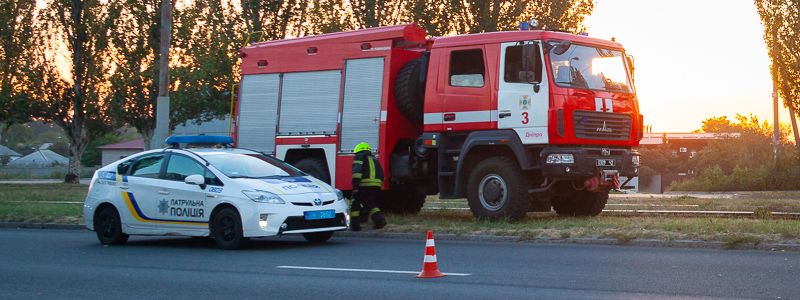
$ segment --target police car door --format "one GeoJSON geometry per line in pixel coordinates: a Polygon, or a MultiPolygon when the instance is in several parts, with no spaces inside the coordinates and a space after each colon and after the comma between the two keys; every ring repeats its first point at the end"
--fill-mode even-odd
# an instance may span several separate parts
{"type": "MultiPolygon", "coordinates": [[[[127,176],[122,176],[122,183],[118,183],[122,192],[122,199],[125,203],[126,213],[121,213],[129,218],[128,226],[143,229],[153,229],[160,225],[157,213],[157,200],[159,196],[158,190],[163,180],[159,179],[164,163],[166,157],[165,153],[154,153],[139,157],[133,164],[127,176]]],[[[123,217],[123,221],[127,218],[123,217]]]]}
{"type": "Polygon", "coordinates": [[[199,186],[185,183],[185,178],[191,175],[197,175],[206,176],[207,169],[197,160],[183,154],[170,153],[164,175],[164,183],[158,192],[159,196],[157,206],[159,218],[170,221],[170,225],[187,229],[206,230],[210,212],[209,207],[214,207],[206,200],[206,194],[210,188],[205,185],[199,186]]]}
{"type": "Polygon", "coordinates": [[[543,144],[548,142],[548,116],[549,102],[547,78],[544,70],[542,50],[538,41],[507,42],[501,44],[501,61],[499,73],[498,110],[498,129],[508,128],[515,130],[524,144],[543,144]]]}

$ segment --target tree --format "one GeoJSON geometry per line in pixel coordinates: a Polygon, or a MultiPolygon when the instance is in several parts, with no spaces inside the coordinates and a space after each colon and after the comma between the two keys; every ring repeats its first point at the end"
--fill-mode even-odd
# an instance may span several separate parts
{"type": "Polygon", "coordinates": [[[578,32],[584,29],[582,22],[592,11],[594,7],[594,0],[555,0],[533,1],[485,0],[453,0],[450,5],[454,15],[452,28],[458,33],[471,33],[488,32],[517,29],[520,21],[527,20],[533,18],[539,21],[539,29],[560,30],[578,32]]]}
{"type": "Polygon", "coordinates": [[[240,0],[241,10],[241,15],[245,24],[247,33],[261,32],[261,37],[266,40],[277,39],[283,39],[290,35],[299,36],[303,36],[302,29],[303,15],[307,10],[308,0],[240,0]]]}
{"type": "Polygon", "coordinates": [[[160,41],[159,37],[161,10],[161,0],[119,0],[111,2],[109,9],[111,15],[117,16],[114,20],[114,33],[110,37],[114,53],[116,53],[114,62],[117,67],[111,77],[110,112],[117,126],[129,125],[137,129],[144,139],[145,148],[149,149],[155,126],[155,107],[158,96],[160,51],[160,41]]]}
{"type": "Polygon", "coordinates": [[[40,118],[52,122],[64,130],[69,142],[69,163],[64,182],[78,183],[81,167],[80,159],[88,142],[110,130],[104,96],[108,94],[109,36],[114,23],[105,1],[95,0],[51,0],[41,12],[42,26],[37,31],[37,46],[36,57],[33,61],[32,77],[37,79],[32,88],[33,100],[42,104],[43,110],[37,113],[40,118]],[[67,65],[68,70],[58,69],[57,55],[63,55],[63,63],[67,65]]]}
{"type": "Polygon", "coordinates": [[[33,19],[36,6],[35,1],[19,0],[4,0],[0,5],[0,31],[0,139],[9,127],[16,123],[22,123],[30,119],[29,99],[27,94],[25,71],[28,66],[24,63],[31,58],[30,49],[33,43],[34,34],[33,19]]]}
{"type": "MultiPolygon", "coordinates": [[[[764,26],[764,36],[772,63],[771,68],[771,74],[780,96],[793,114],[797,113],[800,106],[800,38],[800,0],[755,0],[756,7],[764,26]]],[[[800,143],[795,146],[800,152],[800,143]]]]}
{"type": "Polygon", "coordinates": [[[238,79],[238,69],[239,59],[236,54],[241,47],[244,35],[244,28],[240,25],[241,15],[237,14],[231,1],[205,0],[195,0],[193,5],[177,11],[175,15],[176,25],[173,51],[176,55],[178,61],[171,75],[174,80],[171,98],[174,107],[171,111],[170,125],[171,127],[194,120],[201,122],[224,116],[228,113],[230,106],[230,90],[238,79]]]}

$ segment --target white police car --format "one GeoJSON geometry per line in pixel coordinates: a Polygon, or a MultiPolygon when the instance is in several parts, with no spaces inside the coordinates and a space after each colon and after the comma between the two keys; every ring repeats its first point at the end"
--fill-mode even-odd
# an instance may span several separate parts
{"type": "Polygon", "coordinates": [[[88,229],[96,231],[101,244],[124,244],[130,235],[175,235],[212,237],[220,248],[233,249],[243,246],[250,237],[262,237],[289,234],[302,234],[309,242],[325,242],[337,231],[346,230],[349,225],[348,207],[340,191],[273,157],[245,149],[208,147],[200,148],[178,148],[181,143],[203,145],[233,143],[229,137],[204,136],[172,137],[166,141],[174,148],[146,151],[118,161],[100,169],[93,176],[84,206],[84,218],[88,229]]]}

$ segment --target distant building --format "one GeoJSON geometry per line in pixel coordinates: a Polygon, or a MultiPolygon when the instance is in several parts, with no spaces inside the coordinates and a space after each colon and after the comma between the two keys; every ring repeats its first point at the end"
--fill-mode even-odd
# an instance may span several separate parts
{"type": "Polygon", "coordinates": [[[5,146],[0,145],[0,165],[4,165],[3,164],[17,159],[21,157],[22,157],[22,155],[15,151],[5,146]]]}
{"type": "MultiPolygon", "coordinates": [[[[228,136],[230,122],[227,116],[223,119],[214,119],[197,125],[194,121],[187,121],[187,125],[179,125],[172,131],[172,135],[219,135],[228,136]]],[[[113,162],[131,155],[144,151],[144,144],[143,139],[138,139],[101,146],[97,148],[101,150],[101,164],[105,166],[113,162]]]]}
{"type": "MultiPolygon", "coordinates": [[[[640,143],[640,148],[652,148],[661,147],[670,153],[666,153],[673,158],[672,162],[678,165],[683,165],[690,160],[695,158],[700,151],[711,141],[732,138],[737,138],[742,135],[739,133],[645,133],[640,143]]],[[[675,171],[670,174],[659,174],[655,176],[647,186],[639,186],[640,192],[655,193],[663,193],[666,188],[674,181],[695,174],[695,170],[686,168],[688,169],[675,171]]],[[[647,160],[647,157],[642,157],[643,162],[647,160]]]]}
{"type": "Polygon", "coordinates": [[[29,154],[9,162],[7,166],[13,168],[45,168],[67,166],[69,161],[66,157],[60,155],[48,149],[53,144],[49,143],[45,143],[33,152],[29,154]]]}
{"type": "Polygon", "coordinates": [[[101,150],[101,164],[105,166],[113,162],[131,155],[135,154],[144,150],[144,143],[142,138],[134,140],[126,141],[112,144],[104,145],[97,148],[101,150]]]}

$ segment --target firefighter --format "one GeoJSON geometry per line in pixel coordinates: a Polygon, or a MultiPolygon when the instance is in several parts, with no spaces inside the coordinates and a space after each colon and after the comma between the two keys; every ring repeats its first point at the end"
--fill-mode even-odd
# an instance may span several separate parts
{"type": "Polygon", "coordinates": [[[354,147],[355,157],[352,166],[352,172],[353,200],[350,213],[352,218],[351,226],[351,230],[356,231],[362,230],[360,222],[365,222],[370,215],[375,229],[383,228],[387,223],[381,211],[377,206],[378,198],[382,188],[384,175],[383,170],[377,159],[372,155],[370,145],[364,141],[354,147]]]}

